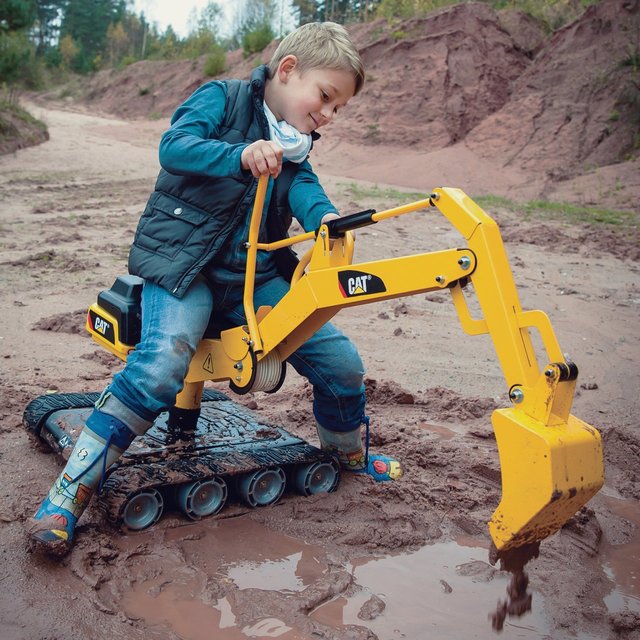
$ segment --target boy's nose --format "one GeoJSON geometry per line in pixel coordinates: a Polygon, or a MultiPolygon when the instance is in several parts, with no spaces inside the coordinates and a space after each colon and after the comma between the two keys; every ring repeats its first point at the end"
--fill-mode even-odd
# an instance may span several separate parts
{"type": "Polygon", "coordinates": [[[328,105],[324,107],[323,107],[320,112],[326,123],[330,122],[333,116],[334,110],[333,112],[333,107],[332,107],[328,105]]]}

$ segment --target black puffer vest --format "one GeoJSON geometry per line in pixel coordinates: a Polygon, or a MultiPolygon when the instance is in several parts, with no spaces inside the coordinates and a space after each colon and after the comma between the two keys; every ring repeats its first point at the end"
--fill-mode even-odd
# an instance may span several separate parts
{"type": "MultiPolygon", "coordinates": [[[[173,175],[162,169],[138,225],[129,256],[129,272],[159,285],[177,297],[182,297],[193,280],[220,251],[246,215],[250,215],[258,183],[248,171],[241,177],[210,178],[173,175]]],[[[269,139],[269,129],[262,105],[268,71],[266,66],[261,66],[252,73],[250,81],[230,80],[225,82],[227,89],[227,99],[224,118],[218,139],[233,144],[253,142],[260,139],[269,139]]],[[[270,242],[286,237],[292,217],[288,202],[288,191],[299,165],[286,161],[276,182],[267,214],[267,235],[270,242]]],[[[289,248],[274,252],[280,273],[289,280],[297,263],[294,253],[289,248]]]]}

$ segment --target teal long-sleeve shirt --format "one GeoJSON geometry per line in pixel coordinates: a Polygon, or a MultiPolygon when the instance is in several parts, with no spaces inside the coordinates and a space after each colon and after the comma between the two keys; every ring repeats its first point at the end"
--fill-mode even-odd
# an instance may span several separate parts
{"type": "MultiPolygon", "coordinates": [[[[213,81],[200,88],[177,109],[172,118],[170,128],[163,134],[159,149],[160,164],[167,172],[177,175],[215,177],[240,177],[248,174],[241,168],[241,155],[248,143],[233,144],[217,139],[224,119],[227,93],[225,83],[213,81]]],[[[304,160],[289,188],[288,201],[293,215],[306,232],[319,228],[322,217],[328,213],[337,211],[327,196],[309,162],[304,160]]],[[[250,220],[248,215],[231,238],[226,251],[216,258],[216,266],[207,272],[218,283],[243,283],[246,263],[246,251],[242,244],[247,240],[250,220]]],[[[276,266],[272,254],[260,251],[258,255],[256,270],[256,281],[261,282],[276,274],[276,266]]],[[[272,195],[273,181],[270,179],[265,200],[265,212],[272,195]]],[[[266,241],[265,220],[263,216],[260,234],[260,242],[266,241]]]]}

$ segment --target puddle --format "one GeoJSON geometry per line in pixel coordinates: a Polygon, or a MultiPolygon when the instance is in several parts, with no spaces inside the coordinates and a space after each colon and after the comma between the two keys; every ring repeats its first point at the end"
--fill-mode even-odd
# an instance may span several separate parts
{"type": "MultiPolygon", "coordinates": [[[[197,524],[165,530],[166,548],[177,545],[180,554],[163,556],[161,567],[150,579],[132,577],[133,587],[121,600],[126,616],[144,623],[145,630],[162,633],[169,630],[182,640],[236,640],[250,638],[280,638],[284,640],[306,640],[311,637],[274,616],[263,615],[264,607],[256,606],[256,616],[248,623],[240,621],[234,598],[235,590],[258,589],[284,597],[302,590],[320,578],[326,571],[326,560],[321,549],[285,535],[274,532],[247,518],[240,517],[218,521],[217,525],[197,524]],[[231,595],[221,595],[229,590],[231,595]]],[[[133,536],[122,545],[129,546],[142,536],[133,536]]]]}
{"type": "MultiPolygon", "coordinates": [[[[163,560],[151,576],[142,569],[137,577],[135,566],[130,569],[131,590],[120,599],[126,614],[152,634],[173,634],[184,640],[235,640],[249,638],[276,637],[284,640],[313,639],[324,624],[338,634],[348,635],[347,625],[369,629],[381,639],[437,637],[441,640],[462,638],[495,639],[488,616],[505,596],[509,575],[490,566],[487,561],[487,549],[468,539],[423,547],[415,552],[377,559],[360,559],[343,568],[354,577],[348,588],[306,613],[301,603],[307,586],[314,588],[328,576],[330,560],[322,549],[268,529],[248,518],[237,518],[166,530],[163,560]]],[[[520,618],[506,618],[503,638],[551,638],[550,626],[544,616],[544,601],[533,585],[533,610],[520,618]]]]}
{"type": "Polygon", "coordinates": [[[604,572],[614,585],[611,592],[604,600],[609,611],[613,613],[628,611],[640,614],[640,514],[637,507],[637,503],[614,496],[610,491],[606,493],[606,502],[613,512],[631,522],[635,528],[635,534],[629,543],[618,545],[604,544],[601,551],[604,572]]]}
{"type": "MultiPolygon", "coordinates": [[[[496,639],[487,615],[495,609],[497,601],[504,599],[509,575],[488,565],[486,548],[462,546],[454,541],[427,546],[413,553],[354,563],[352,570],[356,582],[363,590],[355,596],[348,598],[341,596],[318,608],[312,613],[312,617],[332,627],[354,624],[364,625],[385,640],[405,638],[423,638],[456,639],[461,638],[496,639]],[[363,621],[368,615],[364,606],[372,597],[381,599],[385,606],[378,617],[363,621]]],[[[504,628],[505,638],[551,638],[550,627],[543,615],[543,598],[533,590],[533,611],[518,618],[507,618],[504,628]]]]}
{"type": "Polygon", "coordinates": [[[267,584],[269,589],[284,593],[303,590],[305,582],[297,569],[303,558],[303,552],[299,552],[277,561],[266,561],[262,564],[248,563],[242,563],[229,569],[227,573],[228,577],[236,584],[239,589],[263,589],[267,584]]]}
{"type": "MultiPolygon", "coordinates": [[[[336,594],[335,590],[308,612],[303,605],[309,589],[314,592],[337,568],[322,548],[271,530],[249,518],[241,516],[212,522],[197,523],[149,533],[151,555],[133,554],[126,578],[132,587],[120,597],[121,608],[152,637],[177,637],[183,640],[243,640],[247,638],[280,638],[284,640],[314,640],[325,627],[338,636],[351,637],[355,627],[369,630],[382,640],[433,638],[440,640],[514,638],[551,639],[555,633],[545,615],[545,600],[531,583],[533,610],[521,617],[507,617],[502,634],[493,632],[489,618],[498,601],[504,601],[510,575],[488,565],[488,552],[477,539],[469,538],[426,546],[412,553],[354,560],[341,571],[352,576],[350,585],[336,594]]],[[[606,499],[612,511],[636,525],[636,535],[625,545],[602,544],[601,563],[612,587],[604,602],[610,612],[640,612],[640,516],[635,503],[607,493],[606,499]]],[[[132,536],[122,540],[123,551],[133,552],[146,536],[132,536]]],[[[582,635],[580,640],[596,640],[596,636],[582,635]]]]}

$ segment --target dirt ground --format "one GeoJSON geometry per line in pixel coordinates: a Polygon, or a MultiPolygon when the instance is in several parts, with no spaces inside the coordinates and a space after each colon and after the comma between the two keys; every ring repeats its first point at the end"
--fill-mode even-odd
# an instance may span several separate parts
{"type": "MultiPolygon", "coordinates": [[[[274,507],[250,510],[235,505],[216,518],[193,523],[171,513],[150,531],[125,535],[106,526],[93,503],[83,518],[74,552],[59,562],[28,553],[23,528],[60,469],[59,459],[34,445],[21,425],[23,409],[32,398],[46,393],[101,391],[119,364],[84,335],[84,313],[97,294],[125,270],[127,252],[137,220],[157,172],[156,145],[166,121],[126,121],[33,106],[33,111],[49,125],[49,142],[0,158],[2,272],[0,447],[1,637],[7,640],[46,640],[135,638],[180,639],[275,637],[293,639],[491,638],[494,634],[487,616],[505,596],[507,576],[488,564],[489,538],[486,525],[500,498],[499,464],[489,416],[495,407],[508,406],[507,389],[489,338],[465,336],[446,291],[364,306],[342,312],[335,320],[356,342],[366,363],[373,449],[400,457],[407,474],[396,483],[377,484],[365,477],[345,477],[336,493],[308,498],[286,496],[274,507]]],[[[638,418],[640,273],[637,235],[528,219],[502,209],[489,211],[500,225],[524,309],[544,309],[550,316],[563,349],[578,363],[580,374],[573,413],[600,430],[605,439],[606,487],[559,532],[543,542],[539,558],[528,565],[534,609],[522,618],[506,618],[504,638],[640,638],[640,495],[638,418]]],[[[398,167],[387,158],[403,155],[399,147],[378,155],[375,183],[348,177],[358,158],[350,146],[318,146],[316,164],[334,202],[346,213],[373,206],[379,210],[410,201],[449,179],[445,171],[456,169],[456,185],[474,196],[482,184],[492,184],[496,195],[509,195],[508,174],[502,176],[467,149],[454,164],[447,154],[398,167]]],[[[436,213],[423,211],[359,231],[355,257],[361,261],[459,245],[460,239],[436,213]]],[[[261,415],[314,442],[308,386],[291,371],[283,389],[275,395],[257,394],[239,399],[261,415]]]]}

